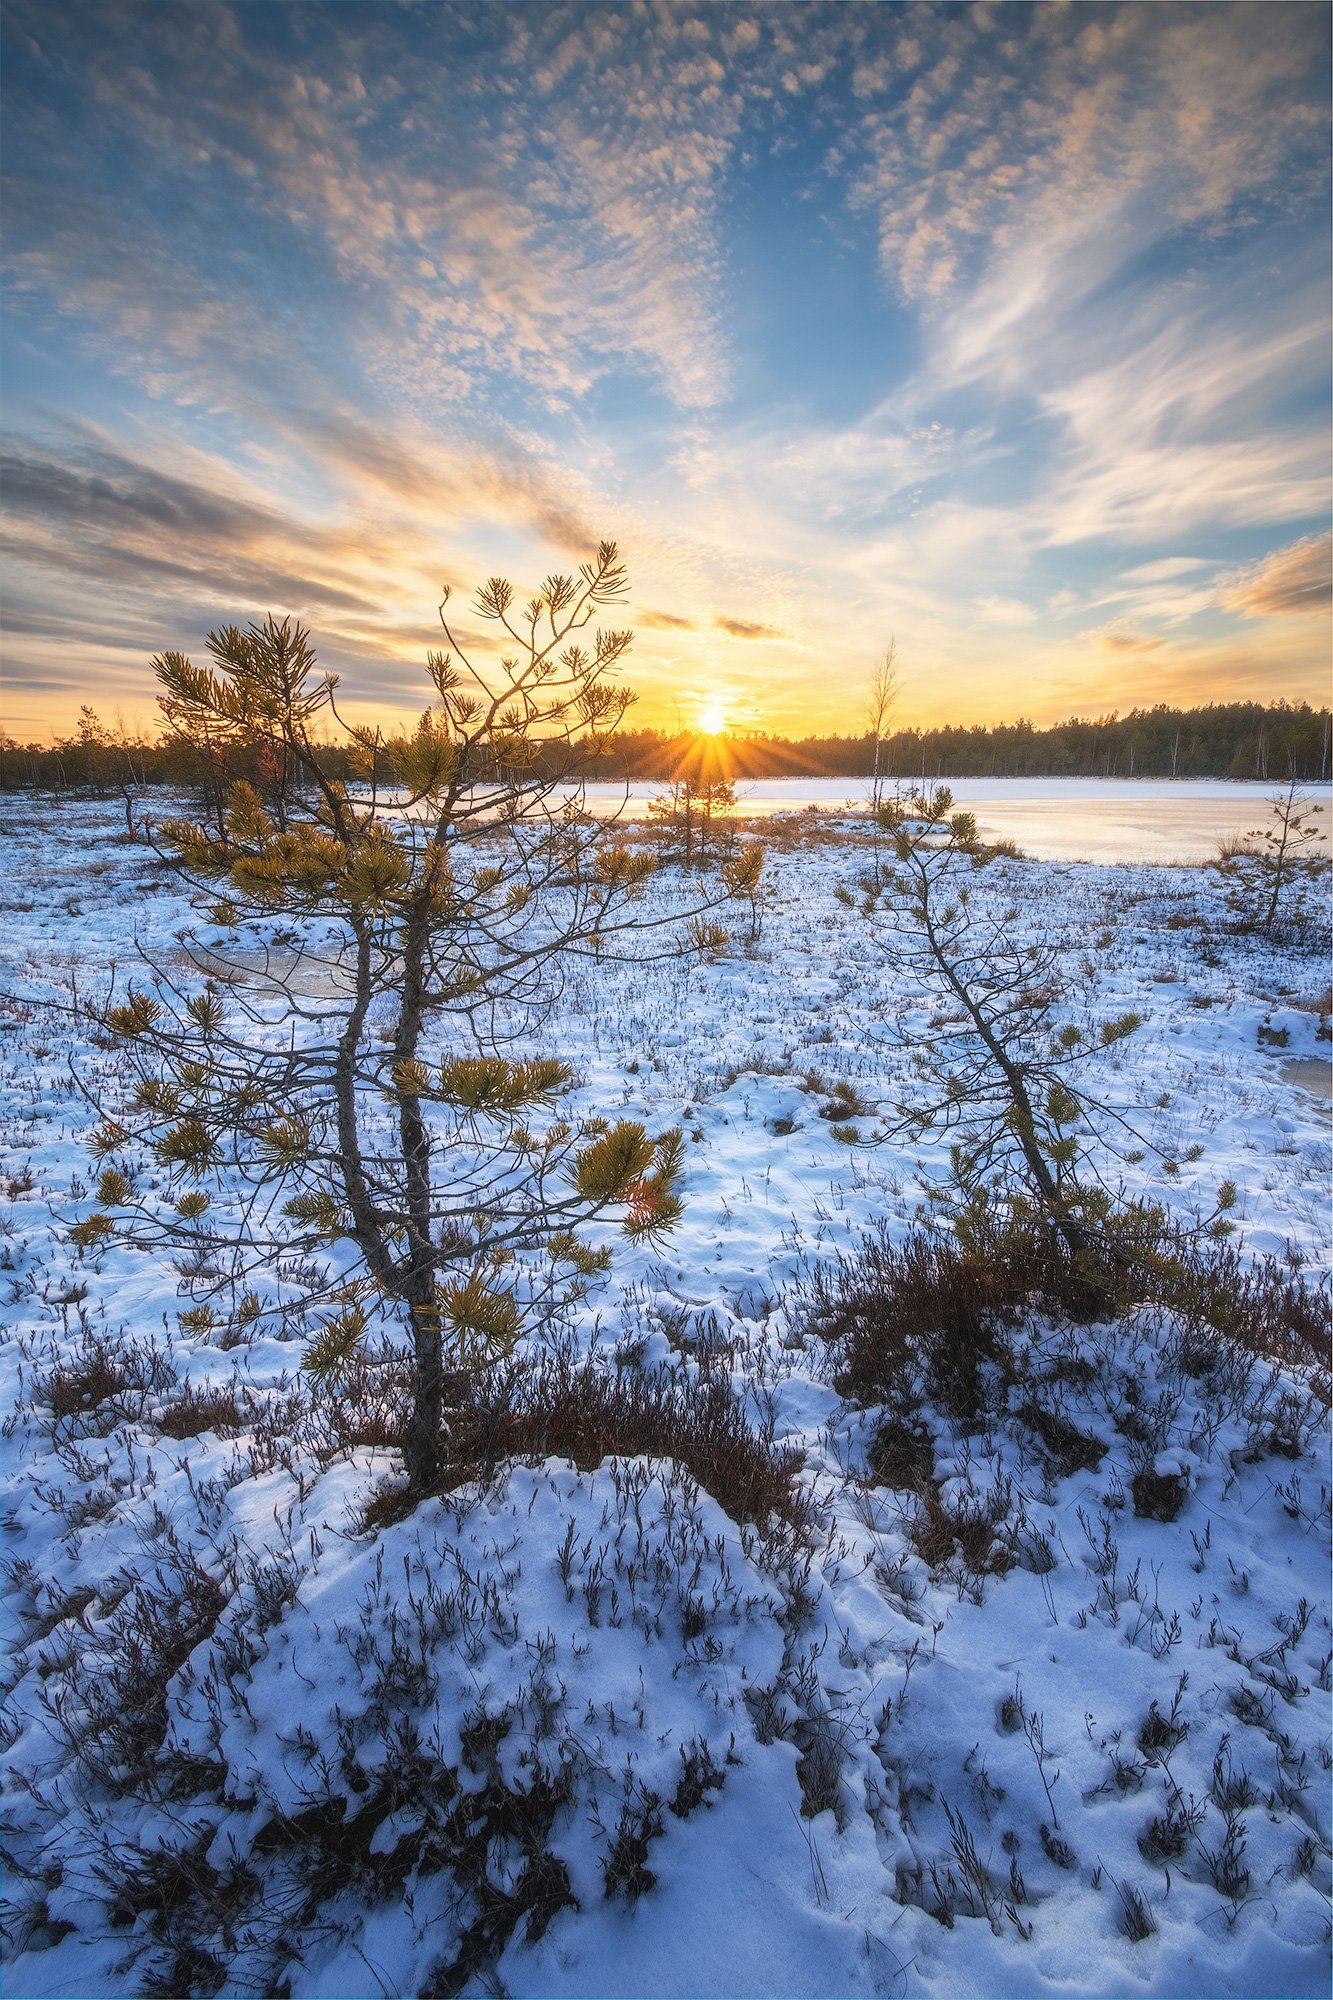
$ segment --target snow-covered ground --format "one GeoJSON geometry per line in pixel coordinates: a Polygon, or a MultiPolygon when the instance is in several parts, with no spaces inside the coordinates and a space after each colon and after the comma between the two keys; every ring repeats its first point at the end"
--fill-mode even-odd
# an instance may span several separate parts
{"type": "MultiPolygon", "coordinates": [[[[182,1278],[169,1258],[68,1242],[90,1203],[89,1088],[115,1059],[45,1000],[126,974],[137,940],[165,955],[188,914],[178,890],[104,803],[6,803],[0,1094],[8,1215],[0,1251],[7,1673],[8,1985],[13,1994],[949,1995],[1323,1993],[1329,1974],[1329,1474],[1326,1412],[1300,1382],[1234,1356],[1203,1367],[1170,1323],[1147,1309],[1108,1327],[1025,1326],[1015,1337],[1022,1378],[973,1421],[922,1405],[938,1507],[990,1526],[982,1545],[921,1534],[921,1494],[877,1481],[869,1448],[878,1415],[838,1393],[838,1362],[801,1313],[798,1285],[882,1222],[901,1236],[924,1200],[922,1148],[846,1144],[825,1111],[843,1081],[870,1107],[854,1123],[868,1141],[902,1073],[892,952],[835,893],[864,863],[853,836],[797,827],[775,841],[761,938],[712,964],[577,965],[542,1040],[578,1067],[577,1107],[686,1130],[686,1218],[665,1248],[623,1247],[568,1332],[613,1375],[715,1376],[801,1460],[794,1522],[737,1522],[670,1459],[526,1465],[369,1532],[362,1515],[397,1460],[372,1438],[333,1449],[298,1375],[300,1346],[263,1333],[229,1346],[182,1321],[182,1278]],[[1188,1498],[1170,1522],[1138,1515],[1131,1487],[1144,1465],[1178,1473],[1188,1498]],[[1074,1470],[1032,1420],[1054,1412],[1090,1447],[1074,1470]]],[[[1329,1118],[1314,1084],[1328,1055],[1325,962],[1227,935],[1220,895],[1205,870],[1012,862],[991,873],[1024,922],[1066,940],[1071,973],[1094,957],[1098,1013],[1142,1012],[1148,1024],[1106,1057],[1108,1093],[1153,1142],[1120,1171],[1127,1187],[1195,1216],[1233,1179],[1243,1246],[1319,1271],[1328,1259],[1329,1118]]]]}

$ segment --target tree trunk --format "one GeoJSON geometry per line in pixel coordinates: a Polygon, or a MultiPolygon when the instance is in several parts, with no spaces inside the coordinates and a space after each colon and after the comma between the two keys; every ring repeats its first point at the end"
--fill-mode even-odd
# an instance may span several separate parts
{"type": "Polygon", "coordinates": [[[411,1488],[422,1493],[430,1488],[438,1472],[440,1436],[443,1414],[443,1363],[440,1318],[434,1295],[434,1273],[429,1269],[422,1273],[414,1273],[409,1288],[412,1294],[409,1304],[415,1366],[413,1404],[405,1442],[405,1465],[411,1488]]]}
{"type": "MultiPolygon", "coordinates": [[[[399,1095],[399,1129],[407,1212],[408,1260],[403,1293],[410,1313],[415,1363],[413,1408],[409,1426],[406,1454],[408,1476],[413,1488],[424,1489],[432,1483],[438,1466],[443,1376],[442,1335],[435,1280],[435,1248],[431,1227],[430,1138],[418,1098],[406,1093],[399,1095]]],[[[411,1063],[416,1057],[424,1015],[424,968],[431,876],[428,870],[426,886],[409,918],[401,979],[399,1013],[394,1049],[395,1065],[411,1063]]]]}
{"type": "Polygon", "coordinates": [[[1012,1060],[939,943],[932,923],[927,922],[926,935],[935,961],[952,991],[970,1016],[985,1047],[1004,1078],[1016,1115],[1013,1127],[1035,1189],[1048,1218],[1075,1262],[1084,1265],[1097,1257],[1097,1244],[1089,1231],[1071,1213],[1049,1164],[1037,1142],[1035,1114],[1022,1069],[1012,1060]]]}

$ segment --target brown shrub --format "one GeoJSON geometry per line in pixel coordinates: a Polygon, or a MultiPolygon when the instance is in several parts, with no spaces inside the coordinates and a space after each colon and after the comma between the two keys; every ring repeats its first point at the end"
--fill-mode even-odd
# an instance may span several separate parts
{"type": "Polygon", "coordinates": [[[94,1628],[92,1639],[67,1664],[59,1690],[48,1704],[52,1717],[87,1772],[119,1794],[145,1786],[155,1793],[166,1780],[166,1773],[155,1771],[155,1759],[168,1730],[168,1684],[195,1648],[211,1635],[228,1600],[230,1581],[217,1579],[167,1531],[151,1574],[129,1582],[110,1616],[94,1628]]]}
{"type": "Polygon", "coordinates": [[[1209,1327],[1250,1354],[1302,1371],[1321,1387],[1327,1399],[1333,1302],[1327,1273],[1314,1282],[1271,1257],[1250,1261],[1233,1242],[1192,1241],[1176,1235],[1132,1270],[1130,1288],[1179,1314],[1185,1321],[1209,1327]]]}
{"type": "Polygon", "coordinates": [[[935,1456],[933,1440],[923,1426],[904,1417],[890,1416],[877,1430],[869,1445],[868,1458],[871,1476],[877,1483],[901,1491],[920,1492],[933,1485],[935,1474],[935,1456]]]}
{"type": "Polygon", "coordinates": [[[1184,1477],[1176,1473],[1160,1474],[1146,1467],[1134,1475],[1131,1485],[1135,1516],[1164,1523],[1175,1521],[1188,1498],[1189,1486],[1184,1477]]]}
{"type": "Polygon", "coordinates": [[[996,1330],[1067,1286],[1068,1273],[1045,1237],[1034,1231],[998,1227],[988,1239],[963,1245],[952,1236],[914,1228],[897,1247],[886,1231],[867,1239],[857,1253],[807,1280],[799,1298],[815,1331],[841,1348],[840,1388],[868,1401],[901,1391],[916,1363],[924,1363],[929,1389],[958,1416],[975,1416],[984,1399],[978,1363],[994,1352],[996,1330]]]}
{"type": "Polygon", "coordinates": [[[1031,1399],[1016,1414],[1041,1439],[1061,1476],[1069,1476],[1075,1472],[1098,1469],[1107,1447],[1101,1440],[1080,1430],[1058,1411],[1047,1408],[1031,1399]]]}
{"type": "MultiPolygon", "coordinates": [[[[486,1481],[509,1461],[536,1463],[548,1457],[567,1459],[588,1472],[611,1456],[668,1458],[681,1465],[733,1520],[764,1523],[773,1513],[790,1520],[795,1504],[792,1481],[799,1455],[776,1446],[752,1428],[725,1382],[712,1378],[609,1374],[594,1361],[556,1353],[534,1367],[509,1366],[473,1380],[445,1420],[437,1491],[450,1491],[474,1480],[486,1481]]],[[[398,1488],[375,1496],[365,1514],[366,1527],[377,1527],[406,1515],[421,1497],[398,1488]]]]}
{"type": "Polygon", "coordinates": [[[155,1425],[162,1435],[179,1441],[210,1432],[225,1437],[235,1436],[243,1426],[243,1419],[238,1415],[234,1391],[225,1387],[197,1389],[187,1382],[180,1396],[167,1405],[155,1425]]]}
{"type": "MultiPolygon", "coordinates": [[[[1075,1267],[1048,1233],[1028,1219],[973,1225],[966,1244],[944,1233],[916,1228],[896,1247],[884,1229],[835,1266],[806,1280],[797,1297],[812,1329],[840,1349],[839,1387],[865,1401],[908,1399],[914,1372],[924,1367],[925,1385],[942,1405],[961,1418],[973,1418],[985,1402],[980,1363],[998,1354],[999,1332],[1034,1309],[1058,1318],[1114,1317],[1146,1302],[1178,1314],[1188,1333],[1218,1337],[1250,1354],[1298,1370],[1328,1401],[1331,1300],[1328,1276],[1313,1280],[1270,1257],[1250,1260],[1233,1242],[1189,1235],[1152,1207],[1129,1207],[1105,1218],[1101,1262],[1075,1267]]],[[[1098,1445],[1030,1407],[1022,1413],[1070,1470],[1097,1463],[1098,1445]]]]}
{"type": "MultiPolygon", "coordinates": [[[[407,1356],[387,1344],[361,1357],[336,1389],[303,1397],[305,1406],[299,1419],[293,1418],[294,1435],[324,1461],[356,1448],[403,1449],[411,1404],[411,1371],[407,1356]]],[[[454,1384],[455,1397],[464,1378],[457,1377],[454,1384]]]]}
{"type": "Polygon", "coordinates": [[[129,1383],[128,1373],[114,1361],[105,1345],[89,1345],[85,1352],[67,1365],[62,1364],[53,1369],[47,1381],[46,1396],[55,1417],[62,1420],[74,1418],[124,1392],[129,1383]]]}
{"type": "Polygon", "coordinates": [[[998,1514],[981,1502],[966,1497],[947,1505],[935,1489],[928,1489],[921,1494],[921,1504],[908,1533],[918,1555],[929,1568],[937,1572],[957,1557],[964,1574],[975,1577],[1006,1573],[1013,1565],[1012,1551],[997,1535],[998,1514]]]}
{"type": "Polygon", "coordinates": [[[77,1349],[53,1367],[44,1384],[45,1396],[57,1421],[81,1419],[102,1428],[122,1417],[133,1418],[139,1414],[147,1397],[160,1395],[175,1382],[168,1356],[150,1339],[142,1342],[113,1331],[94,1331],[85,1324],[77,1349]]]}

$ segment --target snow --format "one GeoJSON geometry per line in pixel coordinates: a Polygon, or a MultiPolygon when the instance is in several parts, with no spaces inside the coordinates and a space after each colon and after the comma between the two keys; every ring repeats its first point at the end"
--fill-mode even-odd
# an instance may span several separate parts
{"type": "MultiPolygon", "coordinates": [[[[8,1987],[16,1996],[201,1991],[336,1996],[424,1992],[452,1965],[452,1988],[524,1995],[1304,1995],[1328,1990],[1330,1629],[1328,1419],[1293,1378],[1235,1356],[1200,1374],[1181,1327],[1146,1307],[1112,1326],[1022,1329],[1025,1395],[1105,1448],[1096,1467],[1069,1472],[1040,1445],[1016,1390],[978,1425],[926,1408],[940,1502],[989,1509],[1006,1560],[980,1575],[957,1552],[929,1568],[913,1536],[916,1501],[867,1477],[874,1416],[838,1393],[834,1360],[801,1320],[793,1287],[883,1220],[900,1236],[919,1210],[940,1148],[844,1144],[821,1111],[842,1079],[871,1107],[853,1123],[875,1138],[902,1070],[892,960],[834,890],[864,865],[858,833],[804,825],[775,845],[761,939],[710,964],[577,965],[541,1041],[576,1064],[578,1106],[686,1131],[686,1219],[664,1248],[622,1246],[570,1335],[610,1368],[721,1371],[755,1419],[802,1454],[803,1529],[738,1524],[670,1460],[524,1466],[367,1533],[364,1505],[396,1475],[396,1454],[368,1441],[321,1453],[302,1417],[298,1345],[267,1332],[229,1348],[181,1325],[180,1277],[168,1258],[113,1246],[78,1255],[66,1232],[89,1208],[91,1091],[115,1059],[58,1002],[65,979],[98,991],[146,951],[169,954],[188,908],[107,803],[8,802],[0,1088],[10,1209],[1,1255],[7,1666],[8,1987]],[[138,1586],[159,1639],[172,1603],[212,1604],[166,1682],[165,1752],[194,1778],[167,1797],[111,1783],[82,1719],[101,1715],[103,1750],[138,1718],[113,1710],[138,1586]],[[111,1922],[105,1865],[164,1850],[197,1852],[214,1900],[188,1904],[192,1947],[219,1957],[215,1979],[146,1908],[111,1922]],[[50,1372],[109,1335],[132,1381],[118,1401],[52,1416],[50,1372]],[[525,1898],[534,1854],[562,1885],[540,1924],[523,1914],[459,1957],[479,1915],[525,1898]],[[275,1839],[315,1798],[349,1829],[324,1876],[299,1844],[275,1839]],[[162,1429],[185,1384],[226,1390],[236,1419],[181,1439],[162,1429]],[[1146,1467],[1185,1486],[1174,1521],[1136,1516],[1131,1481],[1146,1467]],[[1146,1830],[1174,1809],[1198,1818],[1177,1855],[1161,1856],[1146,1830]],[[1243,1884],[1227,1894],[1224,1798],[1244,1831],[1243,1884]]],[[[1096,1013],[1143,1012],[1149,1024],[1105,1058],[1106,1094],[1160,1147],[1122,1169],[1129,1188],[1192,1217],[1232,1178],[1243,1246],[1319,1270],[1329,1254],[1327,1106],[1285,1067],[1328,1061],[1321,961],[1227,935],[1220,894],[1203,869],[1031,862],[998,864],[990,888],[1096,968],[1096,1013]]]]}

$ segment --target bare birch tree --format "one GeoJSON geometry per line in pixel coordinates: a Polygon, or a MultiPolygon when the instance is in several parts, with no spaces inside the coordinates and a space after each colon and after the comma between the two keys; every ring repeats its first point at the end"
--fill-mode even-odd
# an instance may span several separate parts
{"type": "Polygon", "coordinates": [[[897,660],[896,637],[891,637],[884,653],[873,670],[865,708],[866,718],[874,741],[871,800],[872,811],[878,815],[884,803],[884,747],[890,721],[901,691],[901,675],[897,660]]]}

